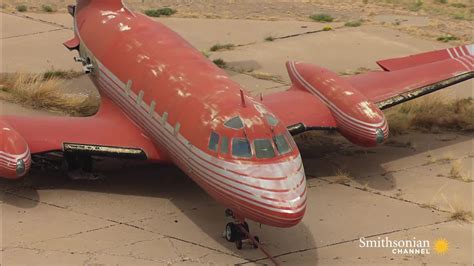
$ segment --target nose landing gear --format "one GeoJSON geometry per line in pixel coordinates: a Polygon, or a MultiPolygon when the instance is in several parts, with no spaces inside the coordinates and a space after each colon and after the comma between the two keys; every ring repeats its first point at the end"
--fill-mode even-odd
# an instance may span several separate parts
{"type": "Polygon", "coordinates": [[[229,222],[226,226],[223,235],[227,241],[235,243],[237,249],[242,249],[243,244],[244,240],[250,242],[255,249],[259,247],[260,243],[258,236],[251,236],[248,223],[243,219],[236,218],[231,210],[227,209],[226,212],[226,216],[232,217],[236,222],[229,222]]]}

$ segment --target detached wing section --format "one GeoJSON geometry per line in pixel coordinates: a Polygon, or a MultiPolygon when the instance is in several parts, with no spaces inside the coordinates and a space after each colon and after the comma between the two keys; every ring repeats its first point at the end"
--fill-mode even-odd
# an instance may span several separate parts
{"type": "Polygon", "coordinates": [[[102,96],[102,103],[99,111],[95,116],[89,117],[62,117],[40,116],[36,117],[20,116],[0,116],[0,121],[9,126],[24,139],[32,154],[54,151],[61,151],[87,153],[88,154],[130,158],[143,159],[155,162],[169,162],[166,154],[160,153],[156,148],[152,141],[109,99],[105,96],[102,96]]]}
{"type": "Polygon", "coordinates": [[[384,60],[376,62],[386,71],[382,72],[374,72],[348,77],[347,79],[352,86],[366,96],[369,101],[376,103],[380,109],[384,109],[424,95],[469,79],[474,76],[474,45],[468,45],[429,52],[406,57],[384,60]]]}

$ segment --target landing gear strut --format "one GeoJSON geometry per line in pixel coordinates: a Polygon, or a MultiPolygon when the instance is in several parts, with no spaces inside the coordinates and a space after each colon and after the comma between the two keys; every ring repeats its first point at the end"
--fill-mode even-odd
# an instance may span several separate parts
{"type": "Polygon", "coordinates": [[[252,244],[253,248],[258,248],[260,242],[258,236],[251,236],[249,226],[243,219],[239,219],[234,216],[232,210],[226,209],[226,215],[231,217],[236,221],[227,223],[225,228],[224,235],[227,241],[235,243],[237,249],[242,249],[243,243],[244,241],[248,241],[252,244]]]}
{"type": "Polygon", "coordinates": [[[64,156],[63,169],[66,173],[69,178],[73,180],[88,180],[90,181],[104,179],[103,175],[93,172],[93,160],[90,155],[66,153],[64,156]]]}

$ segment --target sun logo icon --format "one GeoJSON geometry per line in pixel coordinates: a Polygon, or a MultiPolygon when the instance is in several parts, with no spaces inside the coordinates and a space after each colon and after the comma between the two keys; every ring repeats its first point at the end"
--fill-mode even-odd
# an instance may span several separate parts
{"type": "Polygon", "coordinates": [[[433,249],[434,247],[435,252],[439,254],[444,254],[448,251],[449,247],[449,242],[445,239],[437,239],[435,243],[433,249]]]}

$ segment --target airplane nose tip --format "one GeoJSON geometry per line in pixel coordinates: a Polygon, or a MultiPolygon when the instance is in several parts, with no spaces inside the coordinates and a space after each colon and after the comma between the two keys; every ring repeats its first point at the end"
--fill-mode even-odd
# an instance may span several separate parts
{"type": "Polygon", "coordinates": [[[291,176],[288,177],[288,180],[299,181],[301,180],[301,182],[292,187],[290,195],[286,198],[285,203],[287,207],[285,210],[280,212],[278,216],[279,219],[282,223],[281,227],[291,227],[297,224],[303,219],[306,209],[307,196],[306,193],[306,178],[302,169],[297,175],[291,176]]]}
{"type": "Polygon", "coordinates": [[[12,179],[19,178],[25,175],[28,171],[30,167],[31,163],[31,156],[28,145],[21,135],[17,132],[8,124],[6,122],[0,121],[0,177],[12,179]]]}
{"type": "Polygon", "coordinates": [[[26,167],[25,163],[23,159],[18,159],[17,162],[16,168],[16,172],[17,176],[23,176],[26,172],[26,167]]]}

